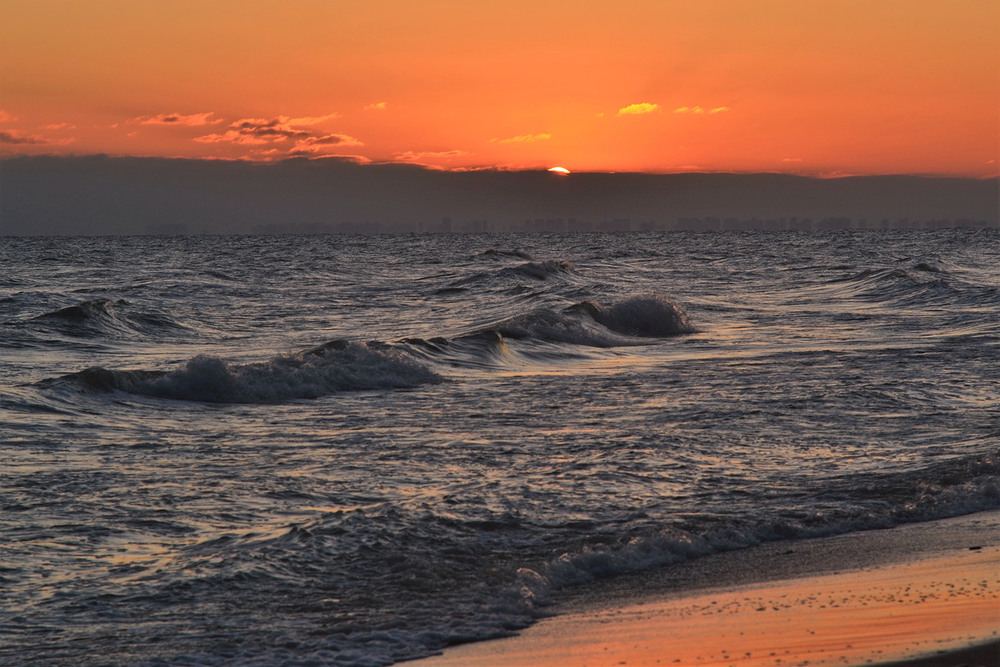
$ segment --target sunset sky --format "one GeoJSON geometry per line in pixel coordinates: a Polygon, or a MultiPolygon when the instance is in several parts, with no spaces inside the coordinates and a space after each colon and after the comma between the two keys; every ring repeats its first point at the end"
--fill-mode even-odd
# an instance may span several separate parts
{"type": "Polygon", "coordinates": [[[441,168],[567,168],[572,171],[761,171],[824,175],[898,173],[995,177],[1000,149],[1000,3],[993,0],[742,1],[600,0],[471,2],[467,0],[259,1],[5,0],[0,6],[0,154],[89,154],[270,160],[293,156],[346,156],[360,161],[416,163],[441,168]]]}

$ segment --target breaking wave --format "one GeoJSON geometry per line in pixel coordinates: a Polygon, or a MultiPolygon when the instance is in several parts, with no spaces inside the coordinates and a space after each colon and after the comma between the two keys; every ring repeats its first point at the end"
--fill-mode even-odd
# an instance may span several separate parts
{"type": "Polygon", "coordinates": [[[530,339],[595,347],[613,347],[649,343],[648,339],[668,337],[695,331],[687,315],[680,306],[661,296],[653,294],[634,296],[605,305],[594,301],[580,302],[560,311],[544,308],[502,321],[493,327],[502,335],[514,339],[530,339]]]}
{"type": "Polygon", "coordinates": [[[271,403],[299,399],[313,399],[343,391],[401,389],[441,381],[441,377],[405,353],[387,344],[375,342],[365,344],[336,340],[297,354],[281,355],[264,362],[234,364],[215,356],[201,355],[192,358],[180,369],[169,371],[123,371],[94,367],[53,380],[43,381],[43,385],[73,383],[87,390],[103,392],[118,390],[130,393],[178,400],[217,403],[271,403]]]}
{"type": "Polygon", "coordinates": [[[651,294],[630,297],[606,306],[589,300],[577,306],[584,310],[596,321],[611,330],[626,335],[636,337],[665,337],[695,331],[687,315],[680,306],[659,295],[651,294]]]}
{"type": "MultiPolygon", "coordinates": [[[[237,364],[212,355],[197,355],[175,370],[117,370],[95,367],[39,383],[42,387],[70,384],[91,392],[119,391],[168,399],[213,403],[271,403],[300,399],[313,399],[343,391],[401,389],[442,381],[443,377],[419,360],[437,364],[446,363],[467,367],[495,367],[512,363],[516,359],[503,338],[603,348],[647,344],[650,338],[661,338],[695,331],[681,307],[659,295],[641,295],[608,304],[586,301],[558,311],[542,308],[454,338],[407,338],[393,344],[375,341],[364,343],[336,340],[298,353],[276,356],[267,361],[237,364]]],[[[68,318],[99,318],[110,312],[108,304],[88,302],[50,315],[68,318]]]]}

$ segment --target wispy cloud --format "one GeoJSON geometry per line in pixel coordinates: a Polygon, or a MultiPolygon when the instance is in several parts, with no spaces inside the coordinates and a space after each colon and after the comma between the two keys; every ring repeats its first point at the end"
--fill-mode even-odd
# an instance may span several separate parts
{"type": "Polygon", "coordinates": [[[311,126],[320,124],[340,117],[339,113],[335,112],[321,116],[299,117],[294,118],[278,117],[280,119],[290,126],[311,126]]]}
{"type": "Polygon", "coordinates": [[[321,122],[324,117],[310,117],[293,119],[286,116],[279,116],[271,119],[248,118],[237,120],[229,125],[229,130],[224,133],[217,133],[196,137],[195,141],[206,143],[231,143],[252,145],[279,142],[291,139],[303,139],[313,136],[313,131],[306,126],[321,122]]]}
{"type": "Polygon", "coordinates": [[[280,141],[290,138],[300,138],[310,136],[312,131],[303,127],[304,123],[293,124],[290,118],[282,116],[271,119],[243,119],[236,121],[230,125],[231,131],[241,136],[258,138],[267,141],[280,141]]]}
{"type": "Polygon", "coordinates": [[[535,134],[520,135],[514,137],[499,139],[501,138],[494,138],[490,140],[490,143],[512,144],[537,142],[551,139],[551,135],[547,133],[539,133],[535,134]]]}
{"type": "Polygon", "coordinates": [[[16,131],[0,131],[0,143],[9,144],[18,144],[22,145],[35,144],[45,144],[50,142],[44,138],[36,135],[25,135],[16,131]]]}
{"type": "Polygon", "coordinates": [[[75,129],[76,125],[70,123],[64,122],[59,123],[55,123],[49,124],[42,126],[43,129],[56,131],[59,130],[64,130],[75,129]]]}
{"type": "Polygon", "coordinates": [[[674,109],[674,113],[683,114],[697,114],[695,115],[707,114],[712,115],[731,111],[730,107],[722,106],[707,109],[701,106],[683,106],[674,109]]]}
{"type": "Polygon", "coordinates": [[[330,134],[319,136],[312,136],[297,140],[295,143],[295,150],[301,152],[317,153],[328,147],[334,146],[339,147],[351,147],[365,145],[361,141],[351,136],[344,134],[330,134]]]}
{"type": "Polygon", "coordinates": [[[447,151],[408,151],[394,154],[394,158],[398,161],[422,164],[428,161],[445,161],[464,156],[471,155],[466,151],[456,149],[447,151]]]}
{"type": "Polygon", "coordinates": [[[193,140],[200,143],[230,143],[246,145],[258,145],[265,144],[275,140],[284,140],[286,137],[280,137],[276,139],[263,138],[255,136],[251,133],[247,133],[236,130],[230,130],[224,133],[216,133],[195,137],[193,140]]]}
{"type": "Polygon", "coordinates": [[[214,112],[206,112],[204,113],[190,114],[186,115],[178,113],[161,113],[154,116],[141,116],[133,119],[129,122],[145,125],[201,126],[221,123],[224,120],[220,118],[213,118],[214,112]]]}
{"type": "Polygon", "coordinates": [[[317,160],[322,160],[342,162],[358,164],[368,164],[373,163],[371,159],[365,156],[356,154],[325,154],[321,155],[309,155],[310,159],[317,160]]]}
{"type": "Polygon", "coordinates": [[[0,130],[0,144],[23,145],[67,145],[76,140],[72,137],[66,137],[58,139],[50,139],[46,137],[38,135],[30,135],[19,132],[15,130],[0,130]]]}
{"type": "Polygon", "coordinates": [[[327,135],[311,137],[301,140],[298,143],[310,145],[328,145],[351,146],[358,146],[365,145],[360,140],[345,134],[329,134],[327,135]]]}
{"type": "Polygon", "coordinates": [[[279,116],[272,118],[247,118],[236,120],[229,125],[226,132],[203,135],[193,138],[195,142],[213,144],[232,144],[246,146],[268,146],[268,150],[260,150],[253,153],[259,157],[298,156],[322,156],[327,150],[365,145],[359,139],[343,133],[324,133],[316,131],[315,126],[338,117],[337,113],[320,116],[298,117],[279,116]]]}
{"type": "Polygon", "coordinates": [[[787,157],[782,159],[782,162],[789,163],[799,163],[803,162],[803,159],[799,157],[787,157]]]}
{"type": "Polygon", "coordinates": [[[640,115],[653,113],[659,111],[659,104],[643,102],[641,103],[632,104],[618,110],[617,114],[618,116],[629,115],[640,115]]]}
{"type": "Polygon", "coordinates": [[[376,102],[375,103],[369,104],[364,107],[364,110],[377,111],[383,111],[387,109],[387,102],[376,102]]]}
{"type": "Polygon", "coordinates": [[[15,116],[1,109],[0,110],[0,123],[12,122],[18,120],[15,116]]]}

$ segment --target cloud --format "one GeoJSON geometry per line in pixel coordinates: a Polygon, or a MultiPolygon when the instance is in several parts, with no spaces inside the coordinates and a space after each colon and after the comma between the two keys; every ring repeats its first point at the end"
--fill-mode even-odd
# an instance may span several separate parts
{"type": "Polygon", "coordinates": [[[161,113],[154,116],[141,116],[131,120],[130,122],[146,125],[200,126],[216,124],[224,121],[220,118],[212,118],[213,112],[200,113],[185,115],[177,113],[161,113]]]}
{"type": "Polygon", "coordinates": [[[12,122],[18,120],[17,118],[4,110],[0,109],[0,122],[12,122]]]}
{"type": "Polygon", "coordinates": [[[535,134],[521,135],[504,139],[494,138],[490,140],[490,143],[512,144],[523,143],[528,143],[547,140],[551,138],[551,135],[547,133],[539,133],[535,134]]]}
{"type": "Polygon", "coordinates": [[[789,163],[798,163],[803,162],[803,159],[799,157],[787,157],[782,159],[782,162],[789,163]]]}
{"type": "Polygon", "coordinates": [[[729,107],[723,106],[709,109],[699,106],[683,106],[674,109],[674,113],[683,114],[694,114],[699,115],[708,113],[710,115],[727,112],[731,110],[729,107]]]}
{"type": "Polygon", "coordinates": [[[447,160],[459,157],[470,155],[468,152],[456,149],[447,151],[408,151],[394,154],[394,158],[399,161],[420,163],[426,160],[447,160]]]}
{"type": "Polygon", "coordinates": [[[43,129],[50,130],[54,130],[75,129],[76,125],[65,122],[56,123],[45,125],[44,124],[43,129]]]}
{"type": "Polygon", "coordinates": [[[229,130],[224,133],[216,133],[197,137],[193,140],[203,143],[230,143],[252,145],[280,142],[290,139],[305,139],[313,136],[313,131],[306,126],[321,122],[329,117],[308,117],[291,119],[285,115],[269,119],[248,118],[237,120],[229,125],[229,130]]]}
{"type": "Polygon", "coordinates": [[[288,117],[281,116],[271,119],[242,119],[230,124],[231,131],[239,135],[273,141],[281,141],[285,139],[306,137],[311,135],[311,131],[302,127],[303,123],[294,125],[288,117]]]}
{"type": "Polygon", "coordinates": [[[364,107],[364,110],[382,111],[386,110],[387,106],[387,102],[375,102],[364,107]]]}
{"type": "Polygon", "coordinates": [[[2,130],[0,133],[0,144],[25,145],[66,145],[75,141],[75,137],[67,137],[55,140],[38,135],[27,135],[15,130],[2,130]]]}
{"type": "Polygon", "coordinates": [[[293,151],[281,156],[283,158],[304,158],[309,160],[318,162],[322,161],[341,162],[351,164],[368,164],[373,163],[371,159],[365,156],[354,154],[332,153],[317,153],[307,150],[305,151],[293,151]]]}
{"type": "Polygon", "coordinates": [[[312,136],[297,140],[295,143],[295,150],[302,152],[317,152],[329,146],[345,147],[360,146],[365,145],[360,140],[345,134],[329,134],[320,136],[312,136]]]}
{"type": "Polygon", "coordinates": [[[285,136],[277,139],[260,138],[252,135],[235,130],[230,130],[222,134],[216,133],[195,137],[193,140],[200,143],[230,143],[248,145],[258,145],[265,144],[275,140],[284,140],[285,136]]]}
{"type": "Polygon", "coordinates": [[[640,115],[653,113],[659,111],[659,105],[654,103],[644,103],[631,104],[618,110],[617,115],[640,115]]]}
{"type": "Polygon", "coordinates": [[[359,139],[343,133],[323,133],[315,131],[312,126],[318,125],[326,121],[336,118],[339,114],[329,114],[324,116],[291,118],[287,116],[279,116],[267,119],[253,118],[245,118],[232,122],[226,132],[209,134],[196,137],[192,140],[201,143],[211,143],[261,147],[267,147],[267,150],[254,150],[252,154],[259,157],[299,156],[316,157],[326,155],[328,150],[365,145],[359,139]]]}
{"type": "Polygon", "coordinates": [[[323,116],[290,118],[282,117],[278,117],[279,119],[283,119],[286,124],[290,126],[310,126],[320,124],[326,121],[332,120],[340,117],[339,113],[334,112],[323,116]]]}
{"type": "Polygon", "coordinates": [[[22,134],[16,131],[0,131],[0,143],[9,144],[18,144],[22,145],[33,144],[46,144],[51,142],[40,136],[30,136],[22,134]]]}

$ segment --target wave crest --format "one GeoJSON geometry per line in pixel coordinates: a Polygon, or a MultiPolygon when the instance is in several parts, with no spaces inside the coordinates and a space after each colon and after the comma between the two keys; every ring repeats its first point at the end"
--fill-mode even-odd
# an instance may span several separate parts
{"type": "Polygon", "coordinates": [[[99,298],[87,300],[34,317],[30,321],[49,329],[53,329],[72,337],[91,337],[130,338],[156,336],[171,332],[183,331],[188,328],[167,315],[153,311],[144,310],[123,299],[114,300],[99,298]]]}
{"type": "Polygon", "coordinates": [[[644,344],[649,341],[636,339],[662,338],[696,331],[682,307],[661,296],[651,294],[634,296],[605,305],[594,301],[587,301],[573,305],[560,312],[549,309],[540,309],[502,321],[495,326],[495,330],[505,337],[516,339],[530,339],[595,347],[611,347],[644,344]]]}
{"type": "Polygon", "coordinates": [[[519,249],[505,250],[494,248],[490,248],[478,254],[479,257],[502,258],[518,258],[528,260],[533,259],[531,255],[528,253],[519,249]]]}
{"type": "Polygon", "coordinates": [[[575,267],[573,263],[565,260],[545,260],[543,261],[532,261],[502,270],[500,275],[510,275],[527,277],[539,280],[545,280],[551,276],[563,274],[569,274],[575,272],[575,267]]]}
{"type": "Polygon", "coordinates": [[[385,343],[373,342],[364,344],[345,341],[333,341],[301,353],[278,356],[263,362],[235,364],[214,356],[199,355],[189,360],[182,368],[171,371],[118,371],[95,367],[59,378],[93,391],[120,391],[169,399],[215,403],[272,403],[297,399],[313,399],[343,391],[411,388],[422,384],[440,382],[442,378],[403,352],[385,343]]]}
{"type": "Polygon", "coordinates": [[[593,302],[585,302],[577,306],[583,309],[596,321],[612,331],[634,337],[666,337],[695,331],[687,315],[680,306],[659,295],[649,294],[630,297],[606,306],[593,302]]]}

